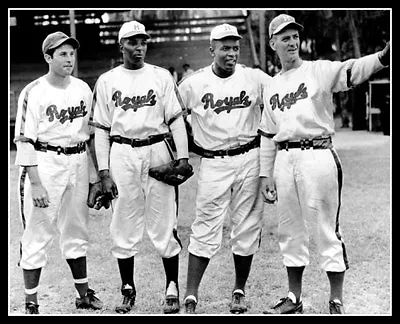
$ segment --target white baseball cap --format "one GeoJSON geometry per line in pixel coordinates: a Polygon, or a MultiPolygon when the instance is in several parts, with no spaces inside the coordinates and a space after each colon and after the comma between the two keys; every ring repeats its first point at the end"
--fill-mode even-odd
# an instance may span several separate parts
{"type": "Polygon", "coordinates": [[[222,39],[226,37],[233,37],[238,39],[242,39],[243,38],[239,35],[236,27],[225,23],[215,27],[211,30],[210,37],[210,41],[213,40],[218,40],[222,39]]]}
{"type": "Polygon", "coordinates": [[[144,25],[136,21],[128,21],[130,22],[125,22],[121,27],[118,36],[118,42],[120,42],[122,38],[126,38],[138,35],[142,35],[146,37],[146,38],[150,38],[150,35],[147,34],[144,25]]]}
{"type": "Polygon", "coordinates": [[[297,29],[301,31],[305,28],[300,24],[295,21],[294,17],[291,16],[286,14],[280,14],[271,21],[269,25],[269,36],[270,38],[274,35],[278,33],[288,26],[292,25],[297,29]]]}

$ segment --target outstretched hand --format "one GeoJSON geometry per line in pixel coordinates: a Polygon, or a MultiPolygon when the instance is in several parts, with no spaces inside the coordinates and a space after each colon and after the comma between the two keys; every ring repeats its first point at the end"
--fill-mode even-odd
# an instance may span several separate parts
{"type": "Polygon", "coordinates": [[[386,44],[385,48],[381,51],[379,55],[379,59],[382,65],[387,66],[391,65],[390,64],[390,42],[389,40],[386,44]]]}

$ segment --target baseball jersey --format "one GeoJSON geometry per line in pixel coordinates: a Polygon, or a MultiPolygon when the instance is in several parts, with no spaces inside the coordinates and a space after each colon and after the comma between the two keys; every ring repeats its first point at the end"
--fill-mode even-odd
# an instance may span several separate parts
{"type": "Polygon", "coordinates": [[[195,72],[183,79],[179,85],[179,92],[186,107],[191,114],[191,123],[195,144],[207,150],[214,150],[227,149],[248,143],[256,136],[261,117],[262,89],[271,77],[259,69],[248,68],[243,65],[237,65],[234,73],[226,78],[219,78],[212,70],[212,64],[195,72]]]}
{"type": "MultiPolygon", "coordinates": [[[[70,76],[70,83],[65,90],[53,86],[47,81],[44,75],[24,87],[19,96],[15,128],[15,142],[28,142],[33,143],[37,141],[46,142],[51,145],[65,147],[74,146],[89,139],[91,130],[88,124],[90,107],[92,102],[92,92],[88,84],[77,78],[70,76]]],[[[35,151],[32,145],[23,145],[18,149],[15,163],[18,165],[36,165],[37,163],[35,151]]]]}
{"type": "Polygon", "coordinates": [[[95,85],[90,123],[95,126],[110,131],[110,136],[118,135],[129,138],[144,139],[152,135],[168,133],[169,129],[168,124],[182,113],[182,107],[179,102],[176,95],[176,85],[169,71],[165,69],[151,64],[145,63],[141,69],[135,70],[131,70],[127,69],[121,65],[101,75],[95,85]]]}
{"type": "Polygon", "coordinates": [[[287,140],[297,140],[303,138],[312,138],[327,135],[333,135],[335,131],[335,125],[333,116],[334,110],[333,98],[332,93],[349,90],[352,86],[360,84],[369,78],[372,73],[376,72],[383,67],[378,58],[378,52],[358,59],[351,59],[343,62],[323,60],[311,61],[303,61],[299,67],[276,75],[264,90],[264,108],[260,130],[272,137],[275,142],[279,142],[287,140]]]}

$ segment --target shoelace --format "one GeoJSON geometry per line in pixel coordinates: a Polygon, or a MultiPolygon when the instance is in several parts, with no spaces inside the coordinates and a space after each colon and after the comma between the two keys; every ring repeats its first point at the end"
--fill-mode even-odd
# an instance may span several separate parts
{"type": "Polygon", "coordinates": [[[283,308],[289,301],[292,302],[289,297],[284,297],[286,298],[281,298],[279,303],[274,307],[274,309],[279,310],[283,308]]]}
{"type": "Polygon", "coordinates": [[[190,310],[194,310],[196,306],[196,302],[192,300],[190,300],[185,303],[186,308],[190,310]]]}
{"type": "Polygon", "coordinates": [[[123,304],[125,304],[132,303],[136,296],[135,291],[130,289],[126,291],[123,291],[123,304]]]}
{"type": "Polygon", "coordinates": [[[337,302],[331,301],[330,305],[334,307],[335,311],[340,312],[341,310],[341,306],[342,306],[341,304],[337,302]]]}
{"type": "Polygon", "coordinates": [[[242,296],[243,295],[238,294],[234,294],[233,297],[233,302],[236,304],[240,304],[240,303],[242,296]]]}

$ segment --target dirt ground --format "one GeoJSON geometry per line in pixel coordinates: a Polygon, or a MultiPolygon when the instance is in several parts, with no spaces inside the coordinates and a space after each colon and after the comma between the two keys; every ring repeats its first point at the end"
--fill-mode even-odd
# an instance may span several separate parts
{"type": "MultiPolygon", "coordinates": [[[[346,274],[344,295],[347,315],[392,315],[392,296],[391,195],[391,138],[380,133],[339,129],[333,141],[343,164],[344,176],[343,200],[341,215],[343,233],[349,256],[350,268],[346,274]]],[[[74,315],[115,315],[113,308],[120,300],[119,289],[120,282],[117,265],[110,253],[109,225],[111,216],[110,211],[92,212],[90,221],[91,241],[88,257],[88,267],[89,281],[105,304],[104,309],[96,312],[76,310],[74,306],[75,293],[67,263],[61,259],[56,237],[50,252],[48,265],[44,268],[39,288],[40,312],[45,315],[69,314],[74,315]]],[[[277,221],[274,206],[265,206],[265,223],[260,250],[255,256],[247,287],[248,315],[262,315],[262,311],[287,292],[286,272],[281,262],[276,235],[277,221]]],[[[228,305],[233,275],[233,267],[228,239],[229,231],[224,229],[224,244],[210,264],[202,280],[198,310],[200,315],[229,315],[228,305]]],[[[22,233],[22,227],[18,213],[16,192],[17,168],[14,164],[15,151],[11,151],[9,157],[9,197],[8,306],[9,315],[18,316],[24,313],[24,293],[21,269],[17,265],[19,254],[19,240],[22,233]]],[[[154,254],[152,247],[145,240],[142,251],[136,258],[135,279],[137,283],[138,301],[132,314],[159,315],[162,311],[164,276],[161,262],[154,254]]],[[[327,315],[328,282],[326,276],[319,268],[317,257],[313,253],[310,266],[305,271],[303,286],[303,300],[306,314],[327,315]]],[[[194,204],[196,193],[196,175],[180,187],[180,214],[178,231],[183,245],[180,262],[180,290],[183,295],[186,281],[187,261],[187,247],[191,224],[194,218],[194,204]]],[[[199,163],[199,158],[193,155],[190,160],[197,172],[199,163]]],[[[311,246],[315,249],[315,243],[312,239],[311,246]]]]}

